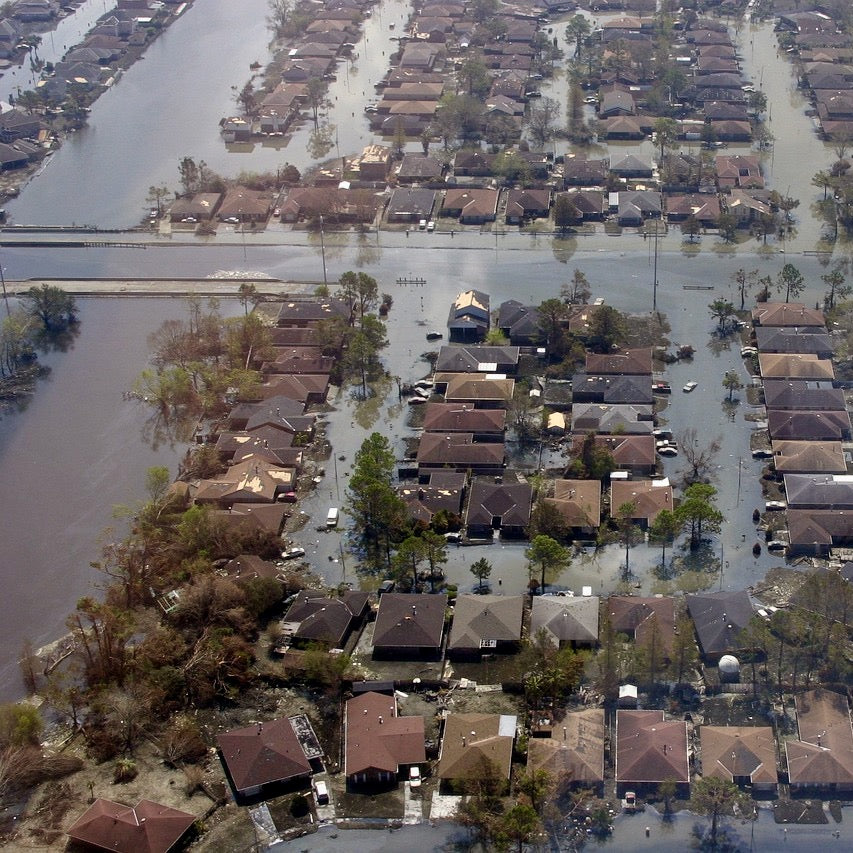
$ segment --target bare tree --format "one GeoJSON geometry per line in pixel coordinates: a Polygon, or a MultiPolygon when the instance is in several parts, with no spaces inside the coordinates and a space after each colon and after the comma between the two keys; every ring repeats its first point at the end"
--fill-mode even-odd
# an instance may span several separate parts
{"type": "Polygon", "coordinates": [[[716,464],[717,455],[721,447],[721,437],[717,436],[706,443],[701,441],[695,428],[691,427],[686,429],[677,436],[677,441],[680,448],[688,465],[688,469],[685,473],[685,480],[689,483],[706,481],[710,478],[710,474],[716,464]]]}

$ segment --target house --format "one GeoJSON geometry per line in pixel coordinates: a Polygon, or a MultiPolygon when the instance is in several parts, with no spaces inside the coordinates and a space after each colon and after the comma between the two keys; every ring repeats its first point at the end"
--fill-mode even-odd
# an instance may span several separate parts
{"type": "Polygon", "coordinates": [[[630,790],[642,794],[656,793],[658,785],[665,780],[675,781],[679,796],[686,797],[689,791],[690,774],[688,752],[687,723],[683,721],[667,721],[662,710],[618,710],[616,714],[616,741],[615,776],[618,796],[630,790]]]}
{"type": "Polygon", "coordinates": [[[597,530],[600,524],[601,508],[601,482],[597,480],[582,480],[560,479],[554,481],[554,496],[544,500],[559,511],[565,523],[570,528],[591,535],[597,530]]]}
{"type": "Polygon", "coordinates": [[[517,716],[476,713],[449,713],[445,719],[438,764],[436,774],[442,783],[464,784],[486,776],[491,766],[499,779],[509,783],[513,748],[517,725],[517,716]]]}
{"type": "Polygon", "coordinates": [[[617,516],[621,507],[631,503],[634,508],[630,516],[631,521],[646,529],[652,525],[662,510],[673,511],[673,491],[668,479],[659,480],[613,480],[611,484],[611,497],[610,506],[611,518],[617,516]]]}
{"type": "Polygon", "coordinates": [[[725,200],[726,211],[735,217],[739,226],[743,227],[748,225],[764,216],[772,215],[772,208],[764,190],[752,190],[733,187],[725,200]]]}
{"type": "Polygon", "coordinates": [[[282,503],[268,504],[253,504],[236,502],[227,509],[215,509],[210,513],[229,530],[245,534],[246,532],[277,535],[281,534],[285,518],[289,514],[286,505],[282,503]]]}
{"type": "Polygon", "coordinates": [[[807,327],[814,328],[818,331],[826,331],[826,319],[822,311],[809,308],[802,303],[778,302],[764,302],[757,305],[752,311],[752,321],[754,326],[791,327],[807,327]]]}
{"type": "Polygon", "coordinates": [[[773,458],[773,465],[777,473],[827,473],[846,474],[847,468],[841,441],[812,441],[774,440],[772,444],[773,458]]]}
{"type": "Polygon", "coordinates": [[[617,220],[620,225],[630,227],[640,227],[647,218],[660,218],[662,210],[662,198],[661,193],[647,190],[617,192],[617,220]]]}
{"type": "Polygon", "coordinates": [[[428,219],[432,217],[438,194],[436,190],[403,188],[399,187],[393,191],[387,207],[387,216],[388,222],[417,222],[421,219],[428,219]]]}
{"type": "Polygon", "coordinates": [[[438,160],[431,156],[421,154],[411,153],[405,154],[397,173],[398,183],[405,184],[442,180],[443,166],[438,160]]]}
{"type": "Polygon", "coordinates": [[[219,193],[198,193],[188,198],[177,199],[169,208],[169,217],[172,222],[189,221],[196,221],[201,222],[211,220],[216,213],[223,195],[219,193]]]}
{"type": "Polygon", "coordinates": [[[472,434],[477,441],[501,441],[504,435],[506,416],[505,409],[477,409],[470,403],[451,403],[429,402],[425,408],[423,427],[425,432],[451,433],[459,432],[472,434]]]}
{"type": "Polygon", "coordinates": [[[463,149],[455,153],[453,170],[456,176],[486,177],[492,175],[496,154],[485,152],[478,150],[463,149]]]}
{"type": "Polygon", "coordinates": [[[749,787],[753,794],[775,794],[778,778],[776,759],[776,743],[772,727],[766,726],[714,726],[706,725],[699,728],[701,749],[702,773],[703,778],[714,777],[723,779],[742,787],[749,787]]]}
{"type": "Polygon", "coordinates": [[[635,115],[637,111],[636,103],[630,92],[619,88],[615,88],[609,91],[603,92],[599,105],[598,114],[600,118],[607,118],[615,116],[624,116],[635,115]]]}
{"type": "Polygon", "coordinates": [[[417,594],[387,593],[381,596],[373,633],[373,654],[375,658],[429,659],[440,658],[441,652],[447,596],[443,594],[417,594]]]}
{"type": "MultiPolygon", "coordinates": [[[[768,379],[764,383],[765,407],[771,409],[813,411],[846,411],[846,404],[843,391],[833,387],[832,382],[791,379],[787,380],[768,379]]],[[[817,356],[810,354],[812,358],[817,356]]]]}
{"type": "Polygon", "coordinates": [[[652,405],[654,401],[651,375],[594,375],[578,373],[573,376],[572,387],[573,401],[615,404],[637,404],[652,405]]]}
{"type": "Polygon", "coordinates": [[[768,431],[771,440],[830,441],[850,440],[851,432],[850,418],[847,412],[828,411],[824,412],[811,412],[776,410],[767,411],[768,431]]]}
{"type": "Polygon", "coordinates": [[[598,796],[602,793],[604,781],[605,729],[604,712],[603,708],[591,708],[566,713],[554,720],[549,737],[532,736],[528,741],[527,768],[529,774],[542,769],[554,779],[565,780],[569,786],[592,789],[598,796]]]}
{"type": "Polygon", "coordinates": [[[494,379],[487,374],[446,374],[448,378],[445,393],[445,401],[455,403],[472,403],[478,408],[507,408],[512,402],[515,383],[513,379],[506,378],[494,379]]]}
{"type": "Polygon", "coordinates": [[[717,155],[716,160],[716,169],[718,184],[721,190],[734,187],[749,188],[763,188],[764,182],[760,168],[760,158],[756,155],[717,155]]]}
{"type": "Polygon", "coordinates": [[[406,505],[409,515],[414,521],[427,525],[431,524],[434,515],[441,511],[452,517],[461,517],[462,500],[467,480],[467,473],[439,470],[431,471],[427,484],[401,487],[397,492],[406,505]]]}
{"type": "Polygon", "coordinates": [[[610,159],[610,171],[619,178],[638,179],[651,179],[653,172],[651,161],[645,159],[632,154],[624,155],[619,155],[613,154],[610,159]]]}
{"type": "Polygon", "coordinates": [[[358,173],[360,179],[368,181],[385,181],[390,170],[392,150],[390,147],[376,144],[370,144],[365,147],[361,153],[351,161],[350,168],[358,173]]]}
{"type": "Polygon", "coordinates": [[[717,228],[721,211],[719,198],[715,195],[703,194],[675,194],[666,196],[667,218],[669,222],[682,222],[691,217],[695,219],[705,228],[717,228]]]}
{"type": "Polygon", "coordinates": [[[511,596],[495,595],[463,594],[456,598],[447,649],[448,657],[452,659],[479,659],[485,653],[513,653],[518,650],[521,638],[524,596],[520,595],[511,596]]]}
{"type": "Polygon", "coordinates": [[[834,378],[834,369],[831,361],[826,359],[820,359],[811,354],[759,353],[758,358],[760,374],[764,378],[819,380],[831,382],[834,378]]]}
{"type": "Polygon", "coordinates": [[[585,187],[598,186],[603,186],[606,182],[609,169],[609,161],[605,159],[588,159],[580,157],[567,157],[563,161],[563,181],[566,186],[581,186],[585,187]]]}
{"type": "MultiPolygon", "coordinates": [[[[655,451],[655,440],[653,435],[596,435],[594,441],[597,448],[606,450],[612,457],[617,470],[626,470],[636,476],[650,476],[655,473],[657,461],[655,451]]],[[[578,458],[581,454],[586,436],[575,434],[572,437],[571,458],[578,458]]]]}
{"type": "Polygon", "coordinates": [[[829,474],[784,474],[784,486],[787,505],[792,509],[853,509],[853,475],[827,473],[829,474]]]}
{"type": "Polygon", "coordinates": [[[200,480],[194,497],[196,503],[201,504],[210,503],[225,508],[236,502],[269,503],[277,501],[280,496],[292,493],[295,489],[295,471],[291,468],[285,468],[272,464],[256,455],[252,455],[231,466],[222,474],[213,478],[200,480]]]}
{"type": "Polygon", "coordinates": [[[853,544],[853,510],[845,508],[841,509],[822,509],[789,509],[787,513],[789,546],[788,552],[794,555],[801,554],[827,557],[831,548],[850,548],[853,544]]]}
{"type": "Polygon", "coordinates": [[[828,359],[832,357],[833,351],[831,338],[827,332],[813,327],[773,327],[759,326],[754,329],[756,340],[756,346],[760,352],[771,353],[782,353],[813,354],[820,358],[828,359]]]}
{"type": "Polygon", "coordinates": [[[245,584],[256,579],[270,579],[285,583],[286,579],[277,565],[256,555],[248,554],[243,554],[230,560],[221,570],[217,570],[217,573],[239,584],[245,584]]]}
{"type": "Polygon", "coordinates": [[[325,320],[332,319],[336,317],[344,320],[349,324],[351,317],[351,308],[343,300],[329,297],[323,298],[310,297],[288,294],[280,305],[276,323],[280,327],[289,327],[304,328],[325,320]]]}
{"type": "Polygon", "coordinates": [[[448,323],[451,341],[470,342],[475,342],[483,339],[490,328],[490,300],[488,294],[473,289],[460,293],[451,305],[448,323]]]}
{"type": "Polygon", "coordinates": [[[515,374],[518,365],[519,351],[518,346],[493,346],[477,345],[475,346],[442,346],[440,350],[436,361],[435,370],[439,372],[466,373],[490,373],[515,374]]]}
{"type": "Polygon", "coordinates": [[[549,214],[551,201],[551,191],[546,189],[510,189],[507,196],[505,217],[508,224],[519,224],[526,220],[532,220],[538,218],[547,218],[549,214]]]}
{"type": "Polygon", "coordinates": [[[241,223],[252,222],[265,222],[269,216],[272,207],[273,197],[268,191],[257,191],[238,186],[227,191],[222,201],[217,216],[222,221],[235,218],[241,223]]]}
{"type": "Polygon", "coordinates": [[[482,189],[454,188],[446,191],[444,200],[440,211],[442,216],[458,218],[462,224],[481,224],[495,220],[499,195],[498,189],[482,189]]]}
{"type": "Polygon", "coordinates": [[[652,371],[652,350],[650,346],[641,348],[629,349],[603,354],[587,352],[586,357],[586,374],[629,375],[650,375],[652,371]]]}
{"type": "Polygon", "coordinates": [[[817,689],[800,693],[795,698],[799,739],[786,741],[785,746],[791,792],[814,789],[828,791],[850,791],[853,787],[853,738],[847,696],[829,690],[817,689]]]}
{"type": "Polygon", "coordinates": [[[304,590],[297,595],[284,617],[285,632],[291,635],[293,646],[304,646],[310,644],[320,644],[329,649],[343,649],[352,630],[362,623],[366,616],[369,608],[369,597],[367,593],[355,590],[348,590],[340,597],[331,597],[318,590],[304,590]]]}
{"type": "Polygon", "coordinates": [[[280,217],[283,222],[296,222],[310,220],[318,221],[322,217],[325,224],[344,223],[373,223],[385,202],[385,195],[366,188],[347,188],[327,186],[294,187],[289,190],[286,198],[280,205],[280,217]]]}
{"type": "Polygon", "coordinates": [[[547,640],[552,644],[559,647],[592,647],[598,644],[599,612],[599,598],[595,596],[582,596],[584,597],[540,595],[533,598],[530,631],[530,636],[534,638],[543,630],[547,640]]]}
{"type": "Polygon", "coordinates": [[[132,807],[98,797],[92,804],[71,826],[66,833],[72,841],[87,848],[112,851],[116,853],[165,853],[178,849],[187,838],[196,821],[196,816],[149,800],[142,800],[132,807]]]}
{"type": "Polygon", "coordinates": [[[605,434],[651,434],[654,427],[654,417],[653,406],[638,404],[615,404],[580,402],[572,406],[572,433],[585,435],[590,432],[605,434]]]}
{"type": "Polygon", "coordinates": [[[676,633],[675,616],[675,600],[671,597],[649,597],[612,595],[605,603],[613,631],[618,634],[624,634],[648,651],[654,648],[659,660],[670,658],[676,633]]]}
{"type": "Polygon", "coordinates": [[[227,778],[238,803],[251,798],[272,796],[284,789],[297,790],[307,787],[312,773],[323,766],[320,762],[322,753],[307,718],[300,717],[299,722],[307,726],[311,736],[305,745],[311,747],[307,753],[292,721],[294,718],[283,717],[272,721],[260,722],[217,735],[218,750],[227,778]]]}
{"type": "Polygon", "coordinates": [[[405,69],[432,70],[441,52],[440,46],[433,44],[419,42],[421,43],[409,43],[405,45],[400,61],[400,67],[405,69]]]}
{"type": "Polygon", "coordinates": [[[455,470],[463,473],[469,471],[479,474],[500,475],[503,470],[505,459],[505,444],[501,441],[490,441],[476,442],[472,433],[455,432],[451,433],[426,432],[421,436],[416,457],[419,471],[425,473],[436,468],[455,470]]]}
{"type": "Polygon", "coordinates": [[[707,661],[716,663],[721,655],[740,651],[744,648],[741,633],[755,613],[747,591],[721,591],[686,596],[687,607],[694,624],[701,652],[707,661]]]}
{"type": "Polygon", "coordinates": [[[369,691],[346,701],[344,719],[344,772],[348,783],[353,785],[396,783],[400,772],[426,762],[424,724],[423,716],[398,716],[396,696],[369,691]]]}
{"type": "MultiPolygon", "coordinates": [[[[0,113],[0,141],[7,144],[23,138],[37,138],[42,130],[46,129],[47,125],[37,116],[30,115],[15,109],[0,113]]],[[[0,26],[5,22],[1,19],[0,26]]]]}
{"type": "Polygon", "coordinates": [[[296,376],[280,375],[270,377],[268,382],[261,386],[260,392],[264,398],[279,396],[285,396],[302,402],[306,404],[323,403],[327,395],[330,377],[322,375],[310,375],[296,376]]]}
{"type": "Polygon", "coordinates": [[[465,525],[469,536],[473,538],[492,538],[494,531],[499,531],[501,536],[507,538],[517,538],[524,537],[529,524],[532,505],[532,487],[527,483],[497,483],[487,480],[475,479],[472,485],[465,517],[465,525]]]}
{"type": "Polygon", "coordinates": [[[648,120],[640,116],[628,115],[619,115],[602,119],[600,135],[609,140],[639,140],[644,138],[650,131],[648,120]]]}
{"type": "Polygon", "coordinates": [[[537,306],[524,305],[516,300],[507,300],[500,305],[497,325],[504,336],[508,338],[513,345],[530,345],[542,341],[544,337],[539,312],[537,306]]]}
{"type": "Polygon", "coordinates": [[[576,225],[586,221],[599,221],[605,216],[606,204],[604,193],[597,190],[578,190],[564,193],[557,193],[556,198],[567,197],[573,211],[569,224],[576,225]]]}

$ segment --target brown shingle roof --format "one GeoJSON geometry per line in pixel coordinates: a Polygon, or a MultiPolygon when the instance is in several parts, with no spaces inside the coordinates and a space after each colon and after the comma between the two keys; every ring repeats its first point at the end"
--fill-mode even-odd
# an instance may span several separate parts
{"type": "Polygon", "coordinates": [[[821,359],[812,354],[788,354],[760,353],[758,357],[761,376],[765,378],[829,380],[834,380],[834,370],[831,360],[821,359]]]}
{"type": "Polygon", "coordinates": [[[524,597],[520,595],[515,596],[462,594],[457,597],[454,609],[453,621],[447,650],[479,650],[481,641],[486,640],[495,640],[501,642],[515,642],[520,640],[521,634],[524,597]]]}
{"type": "Polygon", "coordinates": [[[648,645],[656,626],[660,644],[664,653],[668,655],[671,651],[675,633],[675,603],[672,597],[611,596],[606,603],[612,627],[616,633],[623,633],[633,638],[638,645],[648,645]]]}
{"type": "Polygon", "coordinates": [[[796,698],[796,703],[799,740],[786,742],[786,750],[790,782],[795,785],[822,785],[833,784],[845,787],[853,786],[853,737],[847,700],[845,696],[828,690],[818,689],[799,694],[796,698]]]}
{"type": "Polygon", "coordinates": [[[554,497],[545,500],[559,510],[568,526],[573,527],[598,527],[600,523],[601,499],[601,482],[597,480],[555,480],[554,485],[554,497]]]}
{"type": "Polygon", "coordinates": [[[684,721],[666,721],[662,710],[618,710],[617,714],[616,779],[618,783],[658,783],[670,778],[682,783],[689,783],[689,767],[687,749],[687,727],[684,721]]]}
{"type": "Polygon", "coordinates": [[[530,738],[528,745],[527,765],[528,771],[543,769],[555,779],[565,778],[573,784],[588,786],[599,786],[604,780],[604,752],[605,730],[603,709],[587,709],[568,713],[555,722],[551,738],[530,738]]]}
{"type": "Polygon", "coordinates": [[[753,324],[764,326],[772,326],[825,327],[825,317],[822,311],[809,308],[801,303],[776,303],[759,303],[752,311],[753,324]]]}
{"type": "Polygon", "coordinates": [[[611,484],[611,518],[615,515],[622,504],[633,503],[635,508],[631,518],[645,521],[651,525],[663,509],[673,510],[673,499],[672,488],[668,481],[646,481],[634,480],[624,481],[614,480],[611,484]]]}
{"type": "Polygon", "coordinates": [[[765,785],[774,785],[778,782],[775,741],[772,728],[768,727],[724,726],[701,726],[700,731],[703,777],[713,776],[732,781],[737,777],[748,777],[752,784],[765,785]]]}
{"type": "Polygon", "coordinates": [[[446,719],[437,774],[441,780],[463,780],[475,778],[482,774],[484,761],[493,762],[499,775],[509,780],[516,720],[514,716],[475,713],[465,714],[451,714],[446,719]]]}
{"type": "Polygon", "coordinates": [[[423,427],[425,432],[433,432],[503,433],[505,425],[506,415],[505,409],[477,409],[470,403],[449,403],[431,402],[425,408],[424,422],[423,427]]]}
{"type": "Polygon", "coordinates": [[[774,440],[772,443],[774,467],[778,473],[846,473],[847,469],[842,445],[840,441],[814,441],[774,440]]]}
{"type": "Polygon", "coordinates": [[[375,648],[394,649],[437,649],[441,646],[447,597],[443,594],[415,594],[387,593],[380,597],[379,608],[375,624],[373,642],[375,648]]]}

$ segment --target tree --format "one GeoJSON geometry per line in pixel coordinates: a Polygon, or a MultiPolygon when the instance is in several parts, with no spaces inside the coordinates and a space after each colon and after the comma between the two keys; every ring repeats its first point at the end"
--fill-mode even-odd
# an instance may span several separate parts
{"type": "Polygon", "coordinates": [[[757,90],[749,94],[748,105],[749,109],[756,117],[765,112],[767,108],[767,97],[761,90],[757,90]]]}
{"type": "Polygon", "coordinates": [[[529,564],[528,569],[530,577],[531,593],[538,586],[540,593],[544,592],[547,580],[554,577],[570,566],[571,562],[571,554],[569,550],[561,545],[551,537],[543,535],[538,535],[532,540],[530,545],[525,551],[525,556],[529,564]],[[538,583],[535,578],[538,570],[539,577],[538,583]]]}
{"type": "Polygon", "coordinates": [[[553,778],[544,768],[528,770],[519,775],[516,781],[516,787],[519,792],[526,795],[530,800],[531,806],[537,814],[541,812],[542,801],[551,789],[553,784],[553,778]]]}
{"type": "Polygon", "coordinates": [[[715,465],[717,456],[721,446],[719,437],[712,439],[706,444],[700,442],[696,428],[690,426],[677,436],[677,442],[689,466],[689,470],[686,476],[686,480],[691,483],[706,479],[715,465]]]}
{"type": "Polygon", "coordinates": [[[701,233],[702,226],[698,219],[692,214],[690,214],[681,225],[682,234],[691,242],[701,233]]]}
{"type": "Polygon", "coordinates": [[[535,103],[528,106],[527,124],[529,133],[533,143],[541,149],[554,135],[555,127],[560,111],[559,103],[554,99],[549,97],[537,98],[535,103]]]}
{"type": "Polygon", "coordinates": [[[43,332],[50,335],[63,332],[78,323],[76,302],[73,297],[60,288],[54,285],[43,284],[39,287],[33,286],[21,297],[27,314],[35,321],[39,323],[43,332]]]}
{"type": "Polygon", "coordinates": [[[161,204],[162,200],[168,196],[170,191],[165,185],[150,185],[146,201],[150,204],[156,205],[157,217],[159,218],[162,212],[162,208],[161,204]]]}
{"type": "Polygon", "coordinates": [[[612,455],[606,447],[599,446],[596,441],[596,433],[591,431],[584,438],[574,459],[572,459],[567,467],[567,474],[580,479],[592,479],[605,480],[616,467],[615,462],[612,455]]]}
{"type": "Polygon", "coordinates": [[[590,348],[599,353],[608,353],[617,346],[622,344],[627,336],[627,326],[625,318],[618,310],[608,305],[597,306],[590,319],[588,336],[590,348]]]}
{"type": "Polygon", "coordinates": [[[805,288],[805,282],[804,278],[798,269],[792,264],[788,262],[782,268],[777,275],[776,284],[776,288],[779,293],[784,291],[785,295],[784,302],[789,302],[792,297],[796,299],[805,288]]]}
{"type": "Polygon", "coordinates": [[[257,288],[254,283],[242,282],[238,289],[238,299],[240,303],[244,308],[244,314],[248,317],[248,308],[250,303],[254,305],[257,304],[258,297],[257,288]]]}
{"type": "Polygon", "coordinates": [[[305,88],[306,99],[310,108],[313,122],[315,130],[319,129],[319,114],[321,109],[327,105],[326,92],[326,83],[320,77],[311,77],[307,82],[305,88]]]}
{"type": "Polygon", "coordinates": [[[616,523],[622,543],[625,548],[626,561],[625,564],[625,578],[630,577],[630,550],[631,546],[639,541],[641,533],[639,529],[634,523],[634,516],[637,510],[636,502],[629,501],[622,504],[617,508],[613,517],[616,523]]]}
{"type": "Polygon", "coordinates": [[[531,172],[530,165],[516,150],[507,150],[499,153],[495,159],[493,166],[493,170],[496,176],[501,177],[506,181],[510,183],[527,183],[531,177],[531,172]]]}
{"type": "Polygon", "coordinates": [[[535,536],[541,534],[547,535],[559,541],[565,539],[569,533],[569,528],[564,516],[552,501],[540,498],[536,503],[531,513],[530,530],[530,535],[535,536]]]}
{"type": "Polygon", "coordinates": [[[582,217],[580,212],[571,200],[571,196],[567,193],[558,193],[555,198],[553,208],[553,215],[555,227],[562,233],[566,232],[575,224],[580,221],[582,217]]]}
{"type": "Polygon", "coordinates": [[[446,564],[448,559],[447,552],[447,541],[443,536],[436,532],[431,530],[425,530],[420,535],[423,546],[425,559],[429,567],[429,574],[431,591],[435,593],[436,572],[442,566],[446,564]]]}
{"type": "Polygon", "coordinates": [[[569,21],[565,31],[565,37],[568,42],[575,40],[575,60],[580,59],[582,46],[584,41],[589,35],[591,31],[589,22],[583,15],[577,14],[572,17],[569,21]]]}
{"type": "Polygon", "coordinates": [[[728,392],[728,401],[732,402],[733,392],[739,390],[744,387],[743,383],[740,379],[739,374],[734,370],[728,370],[724,376],[722,382],[723,386],[728,392]]]}
{"type": "Polygon", "coordinates": [[[701,543],[703,532],[719,532],[724,519],[723,515],[715,505],[714,501],[717,491],[713,486],[703,483],[693,483],[685,491],[683,500],[676,510],[676,515],[682,523],[690,526],[690,545],[693,550],[701,543]]]}
{"type": "Polygon", "coordinates": [[[681,531],[682,527],[682,523],[673,510],[663,509],[658,514],[653,521],[649,531],[650,539],[661,544],[662,549],[661,562],[662,570],[666,565],[665,557],[667,544],[671,544],[681,531]]]}
{"type": "Polygon", "coordinates": [[[267,24],[277,38],[281,38],[286,33],[286,29],[291,16],[292,7],[290,0],[268,0],[269,14],[267,18],[267,24]]]}
{"type": "Polygon", "coordinates": [[[470,572],[478,580],[478,592],[483,592],[483,582],[489,578],[493,568],[491,563],[485,558],[480,558],[470,565],[470,572]]]}
{"type": "Polygon", "coordinates": [[[716,319],[718,323],[718,330],[720,334],[725,334],[730,318],[735,315],[735,310],[733,304],[729,301],[723,298],[716,298],[708,307],[712,317],[716,319]]]}
{"type": "Polygon", "coordinates": [[[740,311],[744,310],[746,295],[756,283],[758,279],[758,270],[755,269],[748,272],[741,267],[730,277],[736,286],[737,291],[740,297],[740,311]]]}
{"type": "Polygon", "coordinates": [[[737,220],[733,214],[727,213],[721,213],[718,222],[718,229],[720,236],[724,242],[729,243],[734,242],[736,238],[737,220]]]}
{"type": "Polygon", "coordinates": [[[658,797],[663,800],[664,806],[664,816],[667,817],[672,813],[672,800],[676,797],[677,791],[677,780],[669,776],[657,785],[657,791],[658,797]]]}
{"type": "Polygon", "coordinates": [[[678,137],[678,123],[673,119],[666,117],[660,117],[655,120],[653,127],[654,137],[659,149],[659,162],[663,163],[666,149],[672,146],[676,141],[678,137]]]}
{"type": "Polygon", "coordinates": [[[672,648],[670,668],[672,676],[677,684],[682,683],[687,672],[696,665],[698,658],[698,650],[694,638],[694,629],[693,622],[687,614],[683,614],[676,621],[672,648]]]}
{"type": "Polygon", "coordinates": [[[499,823],[499,834],[504,836],[508,839],[516,842],[518,853],[522,853],[524,844],[529,841],[538,830],[540,825],[539,818],[534,808],[525,804],[516,804],[505,813],[499,823]]]}
{"type": "Polygon", "coordinates": [[[246,116],[252,115],[255,110],[257,102],[255,91],[250,79],[244,85],[235,95],[236,102],[246,116]]]}
{"type": "Polygon", "coordinates": [[[467,54],[465,59],[459,67],[455,77],[466,95],[471,97],[485,99],[488,95],[491,84],[491,75],[481,56],[476,53],[467,54]]]}
{"type": "Polygon", "coordinates": [[[195,161],[192,157],[186,156],[179,161],[179,176],[184,195],[188,195],[198,190],[199,182],[199,168],[195,161]]]}
{"type": "Polygon", "coordinates": [[[845,282],[845,274],[846,266],[844,262],[838,260],[829,272],[822,275],[821,279],[827,287],[824,297],[824,306],[826,310],[831,310],[835,307],[836,299],[841,300],[846,299],[853,291],[853,287],[845,282]]]}
{"type": "Polygon", "coordinates": [[[591,296],[591,287],[586,275],[580,269],[576,268],[573,273],[572,279],[568,283],[564,283],[561,287],[561,296],[564,302],[569,305],[586,304],[591,296]]]}
{"type": "Polygon", "coordinates": [[[378,302],[379,294],[377,280],[363,272],[346,271],[339,279],[341,297],[349,304],[351,313],[357,313],[360,320],[364,320],[365,314],[373,310],[378,302]]]}
{"type": "Polygon", "coordinates": [[[709,840],[711,849],[716,849],[719,819],[722,815],[730,813],[734,805],[740,801],[742,797],[741,793],[733,782],[716,776],[705,776],[693,783],[690,804],[691,810],[698,814],[708,816],[711,820],[710,836],[709,840]]]}
{"type": "Polygon", "coordinates": [[[823,190],[823,201],[827,200],[828,190],[833,186],[833,178],[831,174],[824,170],[816,172],[812,179],[812,185],[823,190]]]}
{"type": "Polygon", "coordinates": [[[553,297],[543,301],[537,308],[541,326],[545,334],[545,343],[548,348],[552,347],[559,339],[562,333],[562,327],[568,316],[568,310],[566,305],[562,300],[553,297]]]}

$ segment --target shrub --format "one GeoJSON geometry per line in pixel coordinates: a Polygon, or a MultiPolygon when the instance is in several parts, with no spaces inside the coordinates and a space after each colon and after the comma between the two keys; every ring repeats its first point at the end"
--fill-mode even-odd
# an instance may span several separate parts
{"type": "Polygon", "coordinates": [[[138,771],[135,760],[127,758],[121,758],[116,763],[113,774],[113,780],[114,784],[120,784],[129,782],[136,778],[138,771]]]}

